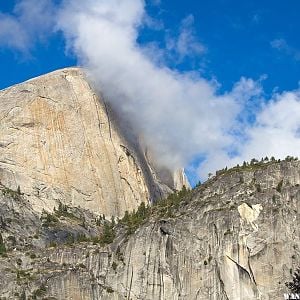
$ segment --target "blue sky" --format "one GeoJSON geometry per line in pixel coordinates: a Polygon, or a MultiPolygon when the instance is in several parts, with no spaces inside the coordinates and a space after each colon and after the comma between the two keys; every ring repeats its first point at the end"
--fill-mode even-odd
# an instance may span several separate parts
{"type": "Polygon", "coordinates": [[[90,72],[96,85],[106,97],[144,138],[147,147],[151,148],[158,162],[170,168],[184,166],[188,168],[190,178],[194,183],[200,178],[204,180],[208,173],[256,157],[272,156],[283,158],[287,155],[300,155],[300,97],[299,82],[300,76],[299,1],[252,1],[222,0],[209,1],[149,0],[85,0],[21,0],[1,2],[0,7],[0,89],[50,71],[69,66],[82,65],[90,72]]]}
{"type": "MultiPolygon", "coordinates": [[[[176,0],[162,0],[158,6],[148,0],[148,12],[153,18],[163,21],[167,30],[175,34],[182,19],[191,14],[194,16],[194,27],[196,35],[207,49],[203,56],[191,61],[186,60],[179,65],[170,66],[181,69],[195,69],[200,68],[203,75],[208,78],[216,78],[225,90],[229,90],[236,81],[242,76],[257,78],[263,74],[268,76],[264,83],[265,90],[269,92],[276,88],[280,90],[288,90],[297,88],[300,75],[300,40],[299,36],[300,26],[299,12],[300,8],[300,2],[296,0],[286,1],[274,0],[271,5],[269,0],[257,1],[217,0],[212,1],[176,0]],[[287,47],[272,47],[272,41],[281,39],[285,41],[287,47]]],[[[31,57],[27,57],[15,49],[7,48],[0,45],[0,63],[1,67],[0,80],[0,89],[5,87],[43,73],[62,67],[76,65],[76,58],[66,54],[64,40],[61,34],[57,33],[46,41],[36,43],[31,50],[31,57]]],[[[148,30],[142,31],[139,39],[141,43],[150,41],[163,42],[165,31],[148,30]]],[[[0,11],[4,13],[12,13],[15,1],[2,1],[0,5],[0,11]]]]}
{"type": "MultiPolygon", "coordinates": [[[[164,21],[169,29],[176,31],[181,20],[189,14],[193,14],[195,21],[194,25],[198,38],[207,48],[207,52],[203,55],[204,71],[204,76],[211,77],[215,76],[225,89],[230,89],[235,82],[242,76],[257,78],[263,74],[267,74],[268,78],[263,85],[268,92],[275,88],[291,90],[298,87],[300,71],[299,65],[300,59],[300,20],[299,16],[300,2],[296,0],[288,1],[275,0],[271,2],[267,0],[246,1],[230,0],[196,1],[189,0],[185,1],[176,0],[172,1],[161,1],[161,6],[157,9],[153,9],[153,16],[159,15],[164,21]],[[281,49],[272,47],[272,41],[279,39],[285,40],[288,49],[281,49]],[[294,57],[298,54],[298,58],[294,57]]],[[[188,67],[183,64],[183,68],[188,67]]]]}

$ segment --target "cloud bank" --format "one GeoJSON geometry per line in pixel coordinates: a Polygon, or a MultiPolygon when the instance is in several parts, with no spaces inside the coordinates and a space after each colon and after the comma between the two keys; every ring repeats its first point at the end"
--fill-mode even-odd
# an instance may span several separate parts
{"type": "MultiPolygon", "coordinates": [[[[242,79],[231,92],[223,95],[217,95],[217,83],[205,80],[195,73],[180,73],[164,66],[158,65],[146,55],[143,47],[137,43],[138,34],[146,14],[143,1],[137,0],[109,1],[87,1],[83,4],[79,1],[67,1],[61,12],[58,25],[65,35],[69,45],[91,73],[96,85],[106,98],[130,123],[141,136],[159,163],[173,169],[186,165],[196,156],[205,156],[212,152],[222,152],[234,143],[234,136],[230,133],[236,124],[236,118],[242,110],[244,101],[256,95],[257,85],[251,80],[242,79]]],[[[199,51],[198,44],[189,42],[194,41],[193,35],[189,38],[189,32],[185,26],[179,37],[177,46],[181,55],[187,55],[189,50],[194,52],[195,48],[199,51]]]]}
{"type": "MultiPolygon", "coordinates": [[[[219,84],[215,81],[209,81],[196,72],[181,72],[164,64],[162,52],[169,51],[180,60],[190,57],[200,56],[209,50],[196,39],[193,29],[193,17],[189,16],[180,23],[177,39],[167,37],[166,47],[162,49],[152,45],[142,45],[137,42],[140,30],[152,20],[147,15],[144,0],[88,0],[84,1],[74,0],[65,0],[59,5],[47,0],[23,0],[18,3],[12,15],[0,14],[0,44],[4,44],[7,36],[11,36],[9,46],[21,51],[28,48],[31,42],[42,38],[55,29],[63,32],[68,47],[78,58],[79,63],[86,68],[98,89],[111,104],[131,125],[153,154],[158,163],[172,170],[184,166],[191,166],[201,178],[205,178],[209,172],[256,157],[274,156],[280,158],[290,155],[300,155],[300,90],[291,91],[273,95],[270,99],[265,99],[261,79],[257,80],[242,78],[235,84],[232,90],[222,94],[219,93],[219,84]]],[[[272,47],[285,47],[281,41],[274,41],[272,47]]]]}

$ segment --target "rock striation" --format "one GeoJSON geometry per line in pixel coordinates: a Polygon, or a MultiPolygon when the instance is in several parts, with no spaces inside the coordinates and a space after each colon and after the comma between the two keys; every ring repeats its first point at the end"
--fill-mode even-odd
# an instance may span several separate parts
{"type": "Polygon", "coordinates": [[[88,235],[87,225],[93,232],[93,218],[85,213],[85,229],[64,217],[52,227],[40,229],[35,213],[30,211],[30,205],[20,198],[14,201],[12,194],[6,192],[0,197],[3,204],[0,208],[1,215],[6,215],[11,220],[3,219],[1,223],[7,225],[1,229],[4,242],[9,246],[13,231],[17,238],[14,247],[18,249],[14,252],[7,252],[7,258],[0,258],[0,268],[2,276],[0,282],[1,296],[12,300],[14,292],[19,295],[23,293],[28,297],[39,294],[41,299],[78,299],[85,300],[108,299],[136,299],[187,300],[193,299],[248,300],[281,300],[287,292],[285,282],[290,280],[300,261],[300,223],[299,219],[300,197],[300,161],[284,161],[255,165],[237,170],[229,170],[223,174],[216,176],[183,196],[180,203],[172,206],[170,202],[153,207],[151,214],[134,233],[128,233],[125,223],[116,224],[116,234],[112,243],[102,247],[93,243],[85,242],[69,245],[59,245],[41,250],[41,246],[46,239],[55,237],[57,242],[65,230],[79,231],[88,235]],[[37,256],[31,260],[24,254],[34,248],[37,256]],[[19,221],[29,226],[27,231],[19,229],[19,221]],[[36,239],[32,238],[35,229],[40,233],[36,239]],[[22,220],[15,218],[17,213],[25,216],[22,220]],[[59,229],[59,222],[64,226],[59,229]]]}
{"type": "Polygon", "coordinates": [[[0,182],[9,188],[15,190],[19,187],[36,211],[40,212],[44,209],[51,211],[60,201],[71,206],[79,206],[107,216],[122,216],[126,210],[130,211],[137,208],[142,201],[150,202],[167,194],[174,188],[180,189],[186,183],[184,175],[172,177],[172,182],[167,184],[161,180],[146,158],[138,142],[116,117],[111,109],[102,97],[98,95],[88,82],[82,68],[66,68],[28,81],[1,91],[0,92],[0,182]]]}
{"type": "MultiPolygon", "coordinates": [[[[252,170],[225,174],[213,179],[193,192],[192,196],[178,210],[174,218],[152,220],[142,227],[121,246],[120,251],[124,258],[121,262],[116,251],[105,257],[104,251],[98,258],[90,258],[83,262],[90,266],[90,259],[97,259],[91,266],[104,266],[97,269],[91,267],[98,279],[105,272],[102,284],[109,286],[115,292],[110,294],[103,290],[102,299],[221,299],[225,300],[282,299],[287,290],[285,283],[291,276],[292,272],[299,266],[300,256],[300,224],[299,217],[300,189],[300,162],[283,162],[252,170]],[[117,262],[116,271],[112,267],[113,261],[117,262]]],[[[66,279],[71,282],[73,274],[66,279]]],[[[56,260],[61,258],[61,254],[57,254],[56,260]]]]}

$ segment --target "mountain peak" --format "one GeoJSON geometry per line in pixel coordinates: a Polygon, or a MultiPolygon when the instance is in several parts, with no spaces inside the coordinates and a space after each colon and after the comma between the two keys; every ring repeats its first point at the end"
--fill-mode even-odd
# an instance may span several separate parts
{"type": "Polygon", "coordinates": [[[167,194],[175,187],[181,187],[185,182],[180,183],[180,178],[171,184],[166,184],[149,164],[137,139],[131,134],[130,129],[125,128],[111,108],[89,83],[83,69],[76,67],[72,67],[55,71],[29,80],[0,92],[0,154],[0,180],[5,186],[15,189],[19,187],[37,211],[51,210],[61,202],[74,206],[79,206],[100,214],[122,216],[126,210],[134,210],[141,202],[146,201],[150,202],[167,194]]]}

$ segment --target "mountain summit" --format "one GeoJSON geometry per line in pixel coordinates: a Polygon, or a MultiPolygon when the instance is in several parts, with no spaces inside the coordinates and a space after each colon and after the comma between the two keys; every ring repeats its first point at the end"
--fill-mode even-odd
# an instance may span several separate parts
{"type": "Polygon", "coordinates": [[[0,92],[0,180],[5,186],[14,190],[20,189],[32,204],[36,211],[51,210],[60,202],[73,206],[79,206],[100,214],[104,214],[108,216],[122,216],[126,210],[131,211],[137,208],[142,201],[150,202],[171,192],[173,188],[181,189],[183,185],[189,186],[186,177],[180,170],[173,175],[170,171],[163,179],[158,173],[147,158],[138,140],[116,115],[100,95],[91,87],[82,69],[78,68],[68,68],[44,75],[6,89],[0,92]]]}

